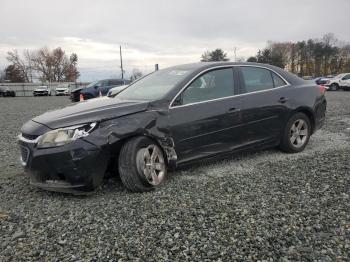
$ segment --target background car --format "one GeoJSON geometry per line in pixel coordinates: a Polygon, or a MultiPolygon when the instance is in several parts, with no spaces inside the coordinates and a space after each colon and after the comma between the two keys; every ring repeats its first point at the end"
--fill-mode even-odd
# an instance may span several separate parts
{"type": "Polygon", "coordinates": [[[312,76],[303,76],[302,78],[305,80],[312,80],[315,78],[312,76]]]}
{"type": "Polygon", "coordinates": [[[0,87],[0,97],[15,97],[16,95],[15,91],[11,90],[7,87],[0,87]]]}
{"type": "Polygon", "coordinates": [[[69,95],[69,85],[65,84],[63,84],[58,86],[57,86],[55,90],[55,95],[58,96],[65,96],[69,95]]]}
{"type": "Polygon", "coordinates": [[[83,88],[78,88],[71,91],[71,93],[70,97],[73,102],[78,102],[80,99],[80,94],[82,94],[84,99],[85,100],[98,97],[100,96],[100,94],[103,96],[107,95],[108,91],[112,88],[117,86],[126,85],[130,84],[132,82],[130,80],[120,79],[104,79],[106,80],[102,80],[94,82],[88,85],[87,87],[83,88]]]}
{"type": "Polygon", "coordinates": [[[39,87],[34,89],[33,94],[35,96],[51,96],[51,92],[50,88],[47,87],[49,86],[39,86],[39,87]]]}
{"type": "Polygon", "coordinates": [[[324,85],[328,82],[326,81],[329,80],[329,78],[323,77],[318,77],[314,79],[315,83],[319,85],[324,85]]]}
{"type": "Polygon", "coordinates": [[[343,88],[345,90],[349,90],[350,88],[350,73],[343,73],[333,77],[335,78],[328,79],[325,85],[327,88],[327,90],[336,91],[339,89],[343,88]]]}
{"type": "Polygon", "coordinates": [[[108,91],[107,96],[110,97],[114,97],[118,94],[124,90],[129,86],[127,85],[121,85],[123,86],[118,86],[113,88],[108,91]]]}

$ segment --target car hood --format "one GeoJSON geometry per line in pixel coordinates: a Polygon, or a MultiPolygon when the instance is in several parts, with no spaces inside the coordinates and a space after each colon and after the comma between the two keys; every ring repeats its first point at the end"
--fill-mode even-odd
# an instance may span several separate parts
{"type": "Polygon", "coordinates": [[[34,91],[48,91],[48,89],[44,88],[35,88],[34,91]]]}
{"type": "Polygon", "coordinates": [[[98,98],[80,102],[64,108],[47,112],[33,119],[33,121],[44,125],[52,129],[70,126],[99,121],[102,120],[115,118],[147,110],[149,102],[141,101],[122,100],[103,97],[105,98],[98,98]]]}
{"type": "Polygon", "coordinates": [[[82,91],[80,90],[84,89],[84,87],[79,87],[74,89],[70,92],[73,93],[78,91],[82,91]]]}

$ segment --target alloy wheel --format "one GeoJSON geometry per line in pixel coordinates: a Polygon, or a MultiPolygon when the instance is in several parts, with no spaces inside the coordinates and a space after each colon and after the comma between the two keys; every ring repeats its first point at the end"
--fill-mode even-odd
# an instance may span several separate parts
{"type": "Polygon", "coordinates": [[[164,180],[166,171],[166,167],[162,151],[157,145],[152,144],[145,148],[141,148],[138,152],[136,157],[137,167],[140,173],[144,175],[148,183],[154,186],[158,185],[164,180]]]}
{"type": "Polygon", "coordinates": [[[297,148],[301,148],[306,142],[309,134],[308,125],[306,121],[302,119],[297,119],[292,125],[290,131],[290,141],[293,146],[297,148]]]}

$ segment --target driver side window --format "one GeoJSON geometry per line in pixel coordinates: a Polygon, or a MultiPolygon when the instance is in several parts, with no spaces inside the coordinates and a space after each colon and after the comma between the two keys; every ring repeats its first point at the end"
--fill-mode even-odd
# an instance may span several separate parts
{"type": "Polygon", "coordinates": [[[207,72],[200,76],[192,82],[182,94],[182,105],[211,100],[230,96],[234,95],[234,89],[233,68],[226,68],[224,69],[220,69],[207,72]]]}

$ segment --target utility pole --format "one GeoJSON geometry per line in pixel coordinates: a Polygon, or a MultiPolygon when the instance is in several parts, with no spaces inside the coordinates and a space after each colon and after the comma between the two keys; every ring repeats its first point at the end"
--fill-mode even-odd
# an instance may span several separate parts
{"type": "Polygon", "coordinates": [[[120,46],[120,60],[121,66],[120,64],[121,68],[121,75],[122,79],[124,79],[124,75],[123,64],[122,57],[121,44],[120,46]]]}
{"type": "Polygon", "coordinates": [[[237,60],[236,55],[236,49],[238,48],[234,47],[234,62],[238,61],[237,60]]]}

